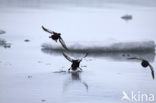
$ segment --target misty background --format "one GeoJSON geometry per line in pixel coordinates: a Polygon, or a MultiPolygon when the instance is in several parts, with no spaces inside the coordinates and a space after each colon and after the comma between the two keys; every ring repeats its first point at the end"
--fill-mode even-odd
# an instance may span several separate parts
{"type": "MultiPolygon", "coordinates": [[[[141,61],[134,60],[128,60],[129,57],[142,57],[150,62],[155,71],[156,68],[155,53],[156,31],[156,0],[0,0],[0,103],[39,103],[43,102],[48,103],[119,103],[131,103],[128,101],[121,101],[122,91],[124,91],[129,94],[133,91],[136,93],[152,94],[156,95],[156,82],[152,78],[150,68],[143,68],[141,65],[141,61]],[[61,44],[48,38],[50,34],[44,31],[41,27],[42,25],[51,30],[61,33],[64,41],[71,51],[66,51],[64,52],[72,58],[82,58],[87,51],[90,54],[81,62],[80,66],[84,71],[77,74],[68,73],[67,72],[71,65],[69,61],[65,59],[62,53],[62,48],[61,44]]],[[[155,103],[155,101],[151,102],[145,102],[148,103],[155,103]]]]}
{"type": "Polygon", "coordinates": [[[135,6],[140,6],[155,7],[156,5],[156,1],[154,0],[0,0],[0,6],[3,7],[27,7],[44,8],[53,8],[53,6],[57,7],[62,6],[72,6],[89,7],[99,7],[97,8],[104,7],[114,7],[116,4],[124,6],[128,5],[135,6]]]}

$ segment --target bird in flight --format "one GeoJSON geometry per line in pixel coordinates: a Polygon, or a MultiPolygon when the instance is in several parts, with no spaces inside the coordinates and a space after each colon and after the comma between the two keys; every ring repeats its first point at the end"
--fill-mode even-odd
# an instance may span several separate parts
{"type": "Polygon", "coordinates": [[[68,50],[68,49],[64,41],[61,36],[61,33],[59,33],[52,31],[48,29],[43,26],[42,25],[42,29],[47,32],[53,35],[49,36],[49,38],[50,38],[57,42],[58,39],[59,41],[63,47],[67,50],[68,50]]]}
{"type": "Polygon", "coordinates": [[[146,60],[142,58],[132,57],[127,59],[136,60],[140,60],[141,61],[141,65],[145,68],[149,66],[149,68],[150,68],[153,79],[155,78],[154,73],[154,69],[150,63],[146,60]]]}
{"type": "Polygon", "coordinates": [[[82,71],[82,70],[79,66],[81,61],[82,61],[83,58],[87,57],[88,53],[86,53],[84,57],[80,59],[72,59],[63,52],[63,56],[69,61],[72,63],[70,68],[68,70],[70,73],[70,70],[76,71],[78,68],[82,71]]]}

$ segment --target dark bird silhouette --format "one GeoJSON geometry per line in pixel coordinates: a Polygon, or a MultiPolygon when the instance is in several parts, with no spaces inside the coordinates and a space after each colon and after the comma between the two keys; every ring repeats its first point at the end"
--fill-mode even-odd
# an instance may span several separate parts
{"type": "Polygon", "coordinates": [[[133,59],[140,60],[141,61],[141,65],[145,68],[149,66],[150,68],[153,79],[155,78],[154,74],[154,70],[151,64],[146,60],[142,58],[139,58],[134,57],[130,58],[127,59],[133,59]]]}
{"type": "Polygon", "coordinates": [[[48,29],[43,26],[42,25],[42,29],[47,32],[53,35],[49,36],[49,38],[50,38],[57,42],[58,39],[59,41],[63,47],[67,50],[68,50],[68,49],[64,41],[61,36],[61,33],[59,33],[52,31],[48,29]]]}
{"type": "Polygon", "coordinates": [[[82,72],[82,69],[79,67],[80,63],[82,60],[84,58],[89,54],[87,52],[83,58],[79,59],[72,59],[64,53],[63,52],[64,57],[72,63],[70,68],[68,70],[69,72],[72,68],[73,71],[75,71],[79,68],[82,72]]]}

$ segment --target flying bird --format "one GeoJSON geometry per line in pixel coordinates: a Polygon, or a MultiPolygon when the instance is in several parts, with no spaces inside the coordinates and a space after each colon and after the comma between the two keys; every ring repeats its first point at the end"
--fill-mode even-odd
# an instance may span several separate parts
{"type": "Polygon", "coordinates": [[[127,58],[130,59],[134,60],[132,59],[136,60],[134,59],[139,60],[141,61],[141,65],[145,68],[149,66],[149,68],[150,68],[153,79],[155,78],[154,74],[154,70],[151,64],[146,60],[142,58],[141,58],[131,57],[133,58],[127,58]]]}
{"type": "Polygon", "coordinates": [[[83,58],[79,59],[72,59],[63,52],[63,56],[72,63],[70,69],[69,67],[68,71],[72,70],[75,71],[79,68],[82,72],[82,69],[79,67],[80,63],[82,60],[84,58],[89,54],[87,52],[83,58]]]}
{"type": "Polygon", "coordinates": [[[53,35],[49,36],[49,38],[50,38],[57,42],[58,39],[59,41],[63,47],[67,50],[68,50],[68,49],[64,41],[61,36],[61,33],[59,33],[52,31],[48,29],[43,26],[42,25],[42,29],[47,32],[53,35]]]}

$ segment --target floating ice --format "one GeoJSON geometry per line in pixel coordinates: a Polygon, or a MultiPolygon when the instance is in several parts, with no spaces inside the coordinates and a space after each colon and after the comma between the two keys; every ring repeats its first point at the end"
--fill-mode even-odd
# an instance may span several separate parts
{"type": "MultiPolygon", "coordinates": [[[[91,43],[72,44],[67,47],[71,50],[67,51],[65,51],[72,55],[74,56],[76,55],[81,56],[88,52],[90,57],[111,57],[112,59],[119,60],[125,60],[130,57],[141,57],[150,61],[153,61],[155,56],[155,45],[154,41],[149,41],[145,42],[131,42],[121,43],[117,43],[107,46],[100,43],[98,44],[99,43],[88,45],[91,43]]],[[[64,49],[58,46],[45,43],[45,44],[42,45],[42,49],[41,50],[45,53],[51,54],[54,55],[62,55],[62,52],[64,49]]]]}

